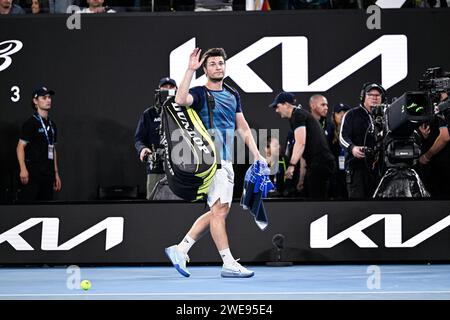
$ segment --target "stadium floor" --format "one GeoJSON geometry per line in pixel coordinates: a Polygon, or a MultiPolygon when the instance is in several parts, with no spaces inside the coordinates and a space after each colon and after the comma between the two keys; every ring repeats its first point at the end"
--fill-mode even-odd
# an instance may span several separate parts
{"type": "Polygon", "coordinates": [[[77,278],[65,267],[40,267],[0,268],[0,300],[119,300],[138,299],[156,300],[330,300],[450,300],[450,265],[439,264],[425,265],[310,265],[283,267],[253,266],[255,277],[247,279],[220,278],[220,266],[190,266],[191,278],[183,278],[171,267],[148,266],[136,267],[81,267],[80,272],[80,279],[89,279],[93,286],[87,291],[71,287],[77,278]]]}

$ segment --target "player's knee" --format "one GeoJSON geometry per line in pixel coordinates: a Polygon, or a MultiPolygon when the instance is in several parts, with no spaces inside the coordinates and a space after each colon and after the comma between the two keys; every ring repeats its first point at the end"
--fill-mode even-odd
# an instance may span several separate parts
{"type": "Polygon", "coordinates": [[[222,204],[218,203],[220,204],[216,204],[211,212],[212,216],[215,217],[226,218],[228,214],[229,210],[228,204],[222,204]]]}

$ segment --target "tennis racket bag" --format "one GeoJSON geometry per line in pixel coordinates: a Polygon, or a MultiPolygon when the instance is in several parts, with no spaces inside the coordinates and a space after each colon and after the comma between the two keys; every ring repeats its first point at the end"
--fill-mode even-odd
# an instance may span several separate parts
{"type": "Polygon", "coordinates": [[[179,197],[185,200],[192,201],[197,201],[206,199],[209,187],[217,169],[217,157],[214,143],[211,137],[197,113],[192,107],[187,107],[176,105],[174,97],[170,97],[163,103],[162,114],[162,143],[165,148],[164,163],[164,167],[170,189],[179,197]]]}

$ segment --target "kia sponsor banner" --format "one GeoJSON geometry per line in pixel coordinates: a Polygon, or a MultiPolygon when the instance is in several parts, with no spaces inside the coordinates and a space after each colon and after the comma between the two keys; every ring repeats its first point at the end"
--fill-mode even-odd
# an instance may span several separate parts
{"type": "MultiPolygon", "coordinates": [[[[381,82],[388,90],[388,98],[399,97],[403,92],[417,89],[417,81],[428,67],[439,66],[450,71],[450,62],[448,58],[450,19],[449,10],[402,9],[398,10],[382,10],[378,28],[368,29],[369,14],[362,10],[323,10],[268,12],[121,14],[72,16],[64,15],[10,16],[0,18],[0,146],[0,200],[12,200],[18,185],[18,169],[15,150],[22,122],[31,115],[31,93],[34,88],[44,84],[56,91],[50,116],[58,126],[58,152],[63,188],[57,200],[90,200],[96,197],[98,186],[139,185],[141,191],[145,191],[145,171],[134,150],[133,138],[139,116],[154,100],[154,91],[160,78],[169,75],[179,82],[187,66],[188,54],[197,46],[204,50],[210,47],[224,47],[227,52],[227,81],[239,91],[247,120],[254,129],[280,129],[281,140],[285,138],[289,125],[266,107],[280,90],[294,91],[301,105],[307,106],[309,95],[320,92],[327,96],[331,106],[341,102],[357,105],[362,84],[368,81],[381,82]]],[[[200,70],[191,84],[202,84],[205,79],[200,70]]],[[[236,167],[236,178],[241,180],[245,168],[236,167]]],[[[239,196],[242,187],[237,183],[235,196],[239,196]]]]}
{"type": "MultiPolygon", "coordinates": [[[[281,260],[302,263],[371,262],[431,262],[450,261],[450,201],[369,201],[285,202],[267,200],[265,204],[269,217],[269,225],[265,231],[260,230],[249,213],[234,202],[227,221],[230,245],[234,255],[243,261],[259,263],[277,260],[278,253],[272,242],[274,237],[284,237],[284,248],[281,252],[281,260]]],[[[114,203],[67,204],[61,203],[34,205],[0,205],[0,264],[74,264],[167,263],[164,248],[177,243],[181,240],[190,226],[205,209],[203,204],[177,203],[118,202],[114,203]]],[[[209,234],[195,244],[189,253],[192,262],[204,262],[220,263],[220,258],[209,234]]]]}

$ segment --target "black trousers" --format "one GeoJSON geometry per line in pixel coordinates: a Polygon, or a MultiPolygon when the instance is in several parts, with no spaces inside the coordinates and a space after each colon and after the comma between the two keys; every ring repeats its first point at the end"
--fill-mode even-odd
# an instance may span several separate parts
{"type": "Polygon", "coordinates": [[[335,174],[331,177],[330,181],[330,185],[329,196],[335,199],[347,199],[348,197],[346,182],[346,172],[343,170],[337,170],[335,174]]]}
{"type": "Polygon", "coordinates": [[[30,173],[30,177],[27,185],[21,185],[21,190],[17,197],[20,202],[45,201],[49,201],[53,200],[53,191],[54,177],[46,176],[32,175],[30,173]]]}
{"type": "Polygon", "coordinates": [[[325,199],[329,196],[330,180],[334,173],[336,168],[334,159],[330,159],[330,161],[319,163],[321,164],[307,165],[305,180],[307,197],[314,199],[325,199]]]}
{"type": "Polygon", "coordinates": [[[450,163],[434,162],[433,161],[428,165],[431,170],[431,187],[429,191],[432,197],[439,199],[450,199],[450,163]]]}
{"type": "Polygon", "coordinates": [[[350,166],[347,170],[346,177],[348,197],[351,198],[357,199],[372,198],[377,185],[376,186],[377,181],[373,174],[364,166],[350,166]]]}

